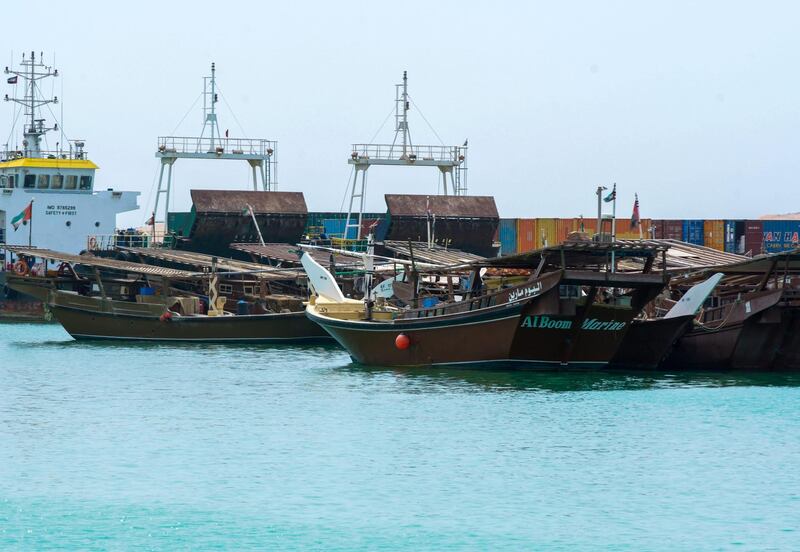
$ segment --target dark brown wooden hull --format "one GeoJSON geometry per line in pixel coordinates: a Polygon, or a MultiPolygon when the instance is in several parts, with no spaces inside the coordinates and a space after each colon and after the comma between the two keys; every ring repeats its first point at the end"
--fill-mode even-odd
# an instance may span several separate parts
{"type": "Polygon", "coordinates": [[[697,325],[685,333],[678,341],[664,364],[665,368],[674,370],[767,369],[771,367],[777,353],[783,333],[775,320],[773,312],[782,293],[781,289],[767,292],[758,292],[738,303],[720,324],[715,327],[701,326],[697,325]]]}
{"type": "Polygon", "coordinates": [[[243,316],[239,315],[214,317],[202,316],[174,316],[169,320],[162,321],[159,317],[152,317],[88,311],[74,308],[52,305],[49,309],[70,335],[76,339],[97,339],[208,342],[285,342],[323,340],[331,339],[319,326],[308,320],[303,312],[243,316]]]}
{"type": "Polygon", "coordinates": [[[593,305],[582,319],[558,311],[558,287],[554,287],[553,294],[546,294],[528,301],[482,309],[457,315],[417,319],[398,319],[388,322],[343,320],[319,315],[311,306],[307,311],[309,318],[319,324],[347,350],[355,361],[366,365],[387,366],[414,366],[448,364],[480,364],[485,367],[495,364],[506,367],[527,366],[538,368],[581,367],[602,367],[607,365],[616,352],[635,313],[633,309],[593,305]],[[410,338],[410,346],[402,351],[395,344],[396,337],[402,333],[410,338]]]}
{"type": "Polygon", "coordinates": [[[617,353],[612,360],[611,365],[614,368],[638,370],[650,370],[657,369],[667,357],[677,341],[691,326],[694,317],[689,315],[679,317],[648,320],[634,320],[631,325],[617,353]]]}

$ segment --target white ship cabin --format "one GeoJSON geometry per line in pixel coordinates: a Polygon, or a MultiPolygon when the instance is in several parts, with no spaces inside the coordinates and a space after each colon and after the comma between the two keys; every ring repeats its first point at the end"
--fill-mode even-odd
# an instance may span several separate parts
{"type": "Polygon", "coordinates": [[[139,192],[123,192],[110,189],[103,191],[94,191],[95,172],[99,168],[83,154],[79,153],[71,156],[9,157],[0,161],[0,243],[15,245],[31,245],[75,254],[89,248],[93,236],[111,235],[115,232],[117,214],[137,209],[139,192]],[[31,222],[27,221],[15,229],[11,220],[26,209],[33,199],[31,222]]]}

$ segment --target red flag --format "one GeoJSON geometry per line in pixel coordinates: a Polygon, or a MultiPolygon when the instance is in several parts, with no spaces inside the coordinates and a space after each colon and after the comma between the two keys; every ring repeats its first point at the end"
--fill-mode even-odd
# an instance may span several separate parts
{"type": "Polygon", "coordinates": [[[155,222],[155,215],[153,212],[153,215],[147,220],[145,224],[149,226],[154,226],[155,222]]]}
{"type": "Polygon", "coordinates": [[[634,201],[633,211],[631,219],[631,229],[639,228],[640,220],[639,207],[638,194],[635,194],[635,203],[634,201]]]}

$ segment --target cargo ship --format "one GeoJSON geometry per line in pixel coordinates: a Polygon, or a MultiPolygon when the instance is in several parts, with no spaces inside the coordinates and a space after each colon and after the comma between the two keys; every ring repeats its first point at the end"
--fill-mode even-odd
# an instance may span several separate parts
{"type": "MultiPolygon", "coordinates": [[[[138,209],[138,192],[120,191],[110,188],[99,190],[94,179],[98,167],[89,157],[83,140],[66,138],[58,122],[48,126],[41,108],[59,102],[58,98],[45,96],[43,81],[59,77],[58,70],[45,64],[35,53],[23,54],[20,67],[5,67],[6,82],[12,89],[3,97],[14,109],[14,120],[20,120],[22,140],[5,144],[0,156],[0,244],[21,245],[48,248],[74,253],[91,248],[91,235],[115,233],[118,214],[138,209]],[[45,147],[47,133],[59,133],[53,148],[45,147]]],[[[28,266],[6,251],[3,256],[0,271],[0,317],[40,318],[43,312],[41,302],[17,294],[4,285],[7,271],[45,273],[51,266],[28,266]]],[[[13,127],[10,134],[16,138],[18,129],[13,127]]]]}

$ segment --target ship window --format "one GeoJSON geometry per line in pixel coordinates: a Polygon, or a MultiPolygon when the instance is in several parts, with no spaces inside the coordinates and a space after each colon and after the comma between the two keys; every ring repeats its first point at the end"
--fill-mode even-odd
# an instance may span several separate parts
{"type": "Polygon", "coordinates": [[[51,189],[62,189],[63,187],[63,175],[59,174],[57,174],[52,176],[51,181],[51,186],[50,184],[51,189]]]}
{"type": "Polygon", "coordinates": [[[15,182],[15,175],[9,175],[8,178],[8,187],[10,188],[14,188],[16,183],[15,182]]]}
{"type": "Polygon", "coordinates": [[[25,175],[24,180],[23,187],[26,188],[33,188],[35,187],[36,179],[36,175],[28,174],[29,175],[25,175]]]}
{"type": "Polygon", "coordinates": [[[91,189],[92,177],[90,176],[81,176],[80,179],[80,189],[83,190],[89,190],[91,189]]]}
{"type": "Polygon", "coordinates": [[[7,177],[4,175],[0,175],[0,188],[6,188],[7,184],[7,177]]]}
{"type": "Polygon", "coordinates": [[[64,187],[65,189],[72,190],[76,189],[77,185],[77,176],[75,175],[68,175],[66,178],[66,183],[64,187]]]}
{"type": "Polygon", "coordinates": [[[45,174],[41,174],[37,176],[37,188],[40,189],[47,189],[49,186],[49,180],[50,176],[45,174]]]}
{"type": "Polygon", "coordinates": [[[219,286],[219,290],[221,294],[225,294],[228,295],[232,293],[232,285],[228,284],[220,284],[219,286]]]}

